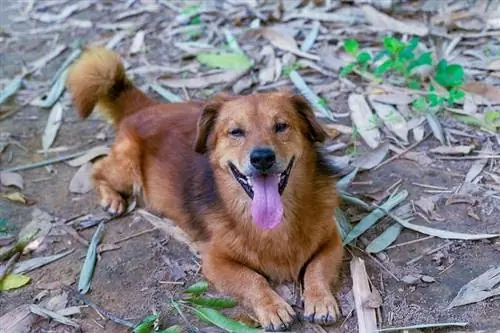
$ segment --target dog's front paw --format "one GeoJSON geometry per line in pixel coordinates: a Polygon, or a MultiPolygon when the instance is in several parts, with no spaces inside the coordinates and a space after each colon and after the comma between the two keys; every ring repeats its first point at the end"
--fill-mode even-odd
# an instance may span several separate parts
{"type": "Polygon", "coordinates": [[[316,293],[313,295],[305,295],[304,300],[304,320],[317,324],[324,325],[328,325],[332,324],[337,321],[340,317],[340,312],[338,304],[336,300],[332,294],[328,292],[322,293],[316,293]]]}
{"type": "Polygon", "coordinates": [[[288,330],[295,321],[295,313],[291,306],[282,299],[278,298],[269,302],[262,302],[255,306],[254,310],[262,326],[267,331],[271,331],[275,332],[288,330]]]}
{"type": "Polygon", "coordinates": [[[118,216],[123,214],[126,209],[126,201],[119,193],[112,190],[106,187],[101,186],[101,202],[100,204],[105,211],[114,216],[118,216]]]}

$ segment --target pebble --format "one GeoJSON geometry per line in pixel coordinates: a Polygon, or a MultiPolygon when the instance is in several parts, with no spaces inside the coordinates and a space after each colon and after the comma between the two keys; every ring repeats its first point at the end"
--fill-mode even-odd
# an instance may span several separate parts
{"type": "Polygon", "coordinates": [[[421,275],[406,275],[400,280],[404,283],[410,285],[416,284],[420,281],[421,277],[421,275]]]}
{"type": "Polygon", "coordinates": [[[432,283],[436,281],[434,277],[425,275],[421,277],[421,280],[426,283],[432,283]]]}

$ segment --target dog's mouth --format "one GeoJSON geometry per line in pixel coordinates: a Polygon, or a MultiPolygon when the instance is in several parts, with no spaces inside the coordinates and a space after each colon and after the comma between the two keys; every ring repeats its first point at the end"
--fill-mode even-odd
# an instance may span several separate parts
{"type": "Polygon", "coordinates": [[[281,196],[286,188],[295,158],[293,157],[284,171],[280,173],[259,174],[250,176],[243,175],[233,163],[229,162],[229,167],[233,176],[252,200],[252,216],[255,224],[265,229],[272,229],[281,223],[283,215],[283,205],[281,200],[281,196]]]}

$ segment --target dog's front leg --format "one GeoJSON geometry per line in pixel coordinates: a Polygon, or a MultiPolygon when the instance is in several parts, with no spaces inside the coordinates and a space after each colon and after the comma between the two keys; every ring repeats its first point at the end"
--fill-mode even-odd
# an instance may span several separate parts
{"type": "Polygon", "coordinates": [[[270,286],[264,277],[251,269],[221,254],[207,252],[203,257],[203,272],[207,279],[212,282],[219,291],[230,294],[235,297],[243,301],[244,305],[251,307],[254,311],[258,319],[266,331],[282,331],[288,329],[294,321],[295,315],[294,311],[270,286]]]}
{"type": "Polygon", "coordinates": [[[307,266],[304,275],[304,319],[311,322],[319,324],[328,325],[333,323],[341,316],[337,302],[332,293],[332,287],[337,281],[343,256],[343,249],[341,240],[338,234],[334,234],[328,243],[317,252],[307,266]]]}

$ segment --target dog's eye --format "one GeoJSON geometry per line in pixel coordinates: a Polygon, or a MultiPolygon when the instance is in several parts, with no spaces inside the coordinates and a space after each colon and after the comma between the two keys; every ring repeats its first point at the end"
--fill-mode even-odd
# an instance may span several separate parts
{"type": "Polygon", "coordinates": [[[286,128],[287,130],[289,126],[285,123],[276,123],[274,129],[276,133],[281,133],[285,131],[286,131],[286,128]]]}
{"type": "Polygon", "coordinates": [[[234,137],[243,137],[245,134],[244,130],[240,128],[236,128],[229,130],[228,134],[234,137]]]}

